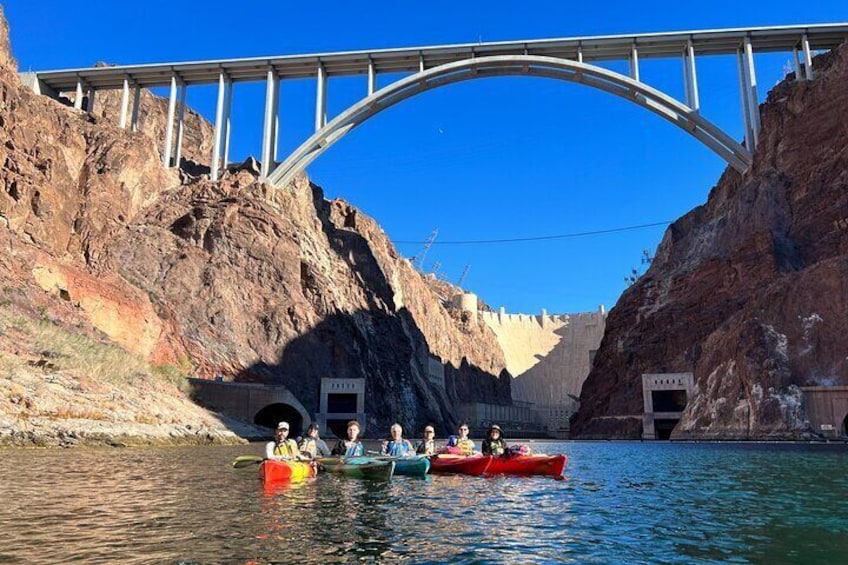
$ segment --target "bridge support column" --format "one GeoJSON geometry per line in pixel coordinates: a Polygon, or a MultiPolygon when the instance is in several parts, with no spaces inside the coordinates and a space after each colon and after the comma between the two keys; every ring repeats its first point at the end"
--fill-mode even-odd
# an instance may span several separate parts
{"type": "Polygon", "coordinates": [[[748,90],[743,54],[741,48],[737,50],[737,60],[740,88],[740,98],[743,120],[745,128],[745,146],[749,151],[753,151],[754,147],[754,137],[751,125],[751,119],[749,103],[748,90]]]}
{"type": "Polygon", "coordinates": [[[322,64],[319,64],[317,75],[316,107],[315,120],[315,130],[317,131],[325,125],[327,120],[326,103],[327,98],[326,94],[327,86],[327,80],[325,68],[322,64]]]}
{"type": "Polygon", "coordinates": [[[170,88],[168,109],[162,161],[165,167],[170,169],[171,163],[173,133],[177,95],[177,82],[176,75],[172,75],[170,81],[170,88]]]}
{"type": "Polygon", "coordinates": [[[223,138],[223,161],[222,166],[225,171],[229,164],[228,158],[229,156],[230,141],[231,121],[231,114],[233,94],[233,81],[228,79],[227,84],[225,106],[223,127],[224,125],[223,138]]]}
{"type": "Polygon", "coordinates": [[[694,49],[691,39],[689,40],[685,51],[684,58],[685,71],[684,74],[686,82],[687,101],[687,105],[696,111],[700,111],[700,106],[697,77],[694,49]]]}
{"type": "Polygon", "coordinates": [[[757,84],[752,46],[749,36],[744,39],[744,44],[746,75],[748,90],[749,105],[751,122],[751,127],[753,131],[753,142],[755,148],[758,144],[758,137],[760,129],[760,117],[757,90],[757,84]]]}
{"type": "Polygon", "coordinates": [[[369,57],[368,69],[367,92],[369,96],[374,93],[376,85],[376,75],[375,68],[373,60],[372,61],[369,57]]]}
{"type": "Polygon", "coordinates": [[[263,180],[267,177],[272,168],[272,161],[276,156],[277,147],[273,145],[276,141],[275,128],[276,117],[274,113],[277,106],[276,99],[279,94],[277,90],[279,86],[279,81],[275,75],[274,67],[269,67],[267,71],[266,82],[266,96],[264,120],[260,175],[263,180]]]}
{"type": "Polygon", "coordinates": [[[635,42],[631,47],[631,52],[629,62],[630,77],[639,82],[639,65],[638,50],[635,42]]]}
{"type": "Polygon", "coordinates": [[[274,119],[273,123],[272,144],[272,151],[270,163],[269,173],[276,164],[278,148],[280,120],[279,118],[280,90],[281,82],[279,77],[276,77],[274,83],[274,104],[273,113],[274,119]]]}
{"type": "Polygon", "coordinates": [[[133,107],[131,119],[131,132],[137,132],[139,129],[138,123],[139,119],[140,106],[141,98],[141,87],[136,83],[134,90],[134,94],[133,107]]]}
{"type": "Polygon", "coordinates": [[[812,60],[810,47],[808,37],[805,33],[802,37],[802,47],[804,55],[804,61],[806,80],[810,81],[814,79],[814,74],[812,66],[812,60]]]}
{"type": "Polygon", "coordinates": [[[85,111],[90,113],[94,111],[95,94],[95,90],[93,87],[89,87],[85,111]]]}
{"type": "Polygon", "coordinates": [[[119,127],[122,129],[126,129],[129,103],[129,80],[127,76],[123,80],[120,112],[119,127]]]}
{"type": "Polygon", "coordinates": [[[74,104],[74,108],[78,110],[82,109],[83,97],[83,87],[81,79],[78,79],[76,83],[75,95],[74,104]]]}
{"type": "Polygon", "coordinates": [[[219,161],[221,154],[223,131],[225,92],[226,92],[224,71],[220,69],[219,73],[214,132],[213,149],[210,174],[211,181],[217,181],[219,177],[219,161]]]}
{"type": "Polygon", "coordinates": [[[181,152],[184,133],[184,123],[186,103],[187,85],[183,83],[180,90],[179,110],[177,118],[177,126],[176,145],[174,161],[174,166],[179,167],[181,163],[181,152]]]}
{"type": "Polygon", "coordinates": [[[792,52],[794,72],[794,78],[796,82],[802,81],[802,73],[801,66],[799,60],[799,53],[797,47],[793,47],[792,52]]]}

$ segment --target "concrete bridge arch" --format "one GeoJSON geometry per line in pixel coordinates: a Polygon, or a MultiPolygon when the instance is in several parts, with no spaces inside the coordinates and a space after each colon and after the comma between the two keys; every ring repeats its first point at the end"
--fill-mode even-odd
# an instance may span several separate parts
{"type": "Polygon", "coordinates": [[[278,186],[285,186],[320,155],[354,128],[380,112],[420,93],[461,81],[500,76],[530,76],[562,80],[586,85],[623,98],[647,109],[687,132],[709,148],[741,173],[751,165],[752,153],[720,128],[705,118],[695,109],[640,81],[638,75],[631,77],[597,66],[562,58],[532,55],[502,55],[471,58],[420,71],[374,92],[319,129],[268,175],[268,181],[278,186]]]}

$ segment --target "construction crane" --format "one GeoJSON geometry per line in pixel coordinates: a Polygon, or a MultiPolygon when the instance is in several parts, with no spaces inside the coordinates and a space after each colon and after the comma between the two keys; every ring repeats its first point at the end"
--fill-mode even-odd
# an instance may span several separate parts
{"type": "Polygon", "coordinates": [[[434,229],[430,236],[426,239],[423,248],[417,255],[412,257],[411,261],[419,270],[423,270],[424,260],[426,255],[436,238],[438,234],[438,229],[434,229]]]}
{"type": "Polygon", "coordinates": [[[467,276],[470,269],[470,264],[466,264],[456,284],[457,284],[458,287],[461,287],[463,283],[467,276]]]}

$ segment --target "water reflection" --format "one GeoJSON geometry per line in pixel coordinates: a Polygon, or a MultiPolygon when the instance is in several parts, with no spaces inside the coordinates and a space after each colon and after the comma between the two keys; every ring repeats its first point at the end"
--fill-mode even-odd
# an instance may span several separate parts
{"type": "Polygon", "coordinates": [[[417,563],[533,563],[848,562],[848,455],[701,445],[610,443],[571,443],[548,446],[550,451],[563,450],[571,455],[564,482],[544,478],[440,476],[418,479],[400,476],[388,484],[328,475],[298,483],[263,487],[254,468],[234,472],[228,464],[245,449],[224,447],[152,449],[37,451],[4,451],[0,460],[0,563],[270,563],[412,562],[417,563]]]}

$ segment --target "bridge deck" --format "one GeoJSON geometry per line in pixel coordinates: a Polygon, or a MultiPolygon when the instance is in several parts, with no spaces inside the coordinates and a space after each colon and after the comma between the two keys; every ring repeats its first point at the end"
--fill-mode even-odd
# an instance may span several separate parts
{"type": "Polygon", "coordinates": [[[191,85],[216,83],[221,69],[235,82],[259,81],[265,79],[270,65],[281,79],[309,78],[315,76],[318,65],[322,65],[328,76],[367,75],[369,61],[373,62],[375,73],[417,72],[422,62],[428,68],[477,56],[530,54],[577,60],[579,50],[585,62],[628,59],[635,44],[640,59],[678,57],[691,39],[696,56],[734,54],[745,37],[750,37],[755,52],[788,52],[798,47],[802,36],[806,33],[812,50],[828,50],[836,47],[848,37],[848,23],[827,24],[725,29],[622,35],[593,36],[553,39],[496,42],[279,56],[73,69],[37,72],[38,79],[57,91],[72,91],[80,79],[88,86],[97,89],[121,88],[126,77],[142,87],[167,86],[174,72],[185,83],[191,85]]]}

